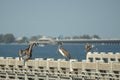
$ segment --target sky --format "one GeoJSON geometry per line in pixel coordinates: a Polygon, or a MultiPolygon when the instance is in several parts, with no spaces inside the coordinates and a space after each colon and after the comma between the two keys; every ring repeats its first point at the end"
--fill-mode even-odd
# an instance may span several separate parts
{"type": "Polygon", "coordinates": [[[51,36],[52,36],[56,37],[60,35],[66,36],[70,36],[81,35],[87,34],[91,36],[92,35],[98,35],[103,38],[120,38],[120,0],[0,0],[0,34],[12,33],[13,34],[18,37],[28,36],[27,37],[38,35],[51,36]]]}

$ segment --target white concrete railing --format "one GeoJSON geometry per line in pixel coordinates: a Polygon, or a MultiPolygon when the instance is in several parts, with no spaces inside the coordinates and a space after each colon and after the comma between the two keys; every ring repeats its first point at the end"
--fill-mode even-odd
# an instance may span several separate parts
{"type": "Polygon", "coordinates": [[[106,63],[112,62],[116,62],[120,63],[120,53],[116,52],[118,53],[109,52],[107,53],[103,52],[97,53],[99,52],[92,52],[94,53],[88,52],[87,55],[86,60],[91,62],[102,61],[106,63]]]}
{"type": "Polygon", "coordinates": [[[103,79],[120,79],[120,53],[114,53],[116,54],[111,53],[111,52],[107,54],[108,53],[90,53],[90,51],[87,55],[86,60],[81,61],[81,62],[75,59],[71,59],[70,61],[65,61],[67,60],[61,59],[55,60],[51,58],[45,60],[41,58],[38,58],[34,60],[28,60],[25,64],[25,66],[23,61],[20,61],[18,57],[14,59],[10,57],[4,58],[5,57],[0,57],[0,79],[24,79],[26,80],[33,79],[37,80],[40,79],[44,80],[49,79],[65,79],[70,80],[74,79],[81,80],[82,78],[87,79],[96,79],[98,78],[102,80],[103,79]],[[108,59],[108,62],[103,61],[105,57],[106,58],[108,59]],[[93,62],[90,62],[89,58],[93,58],[93,62]]]}

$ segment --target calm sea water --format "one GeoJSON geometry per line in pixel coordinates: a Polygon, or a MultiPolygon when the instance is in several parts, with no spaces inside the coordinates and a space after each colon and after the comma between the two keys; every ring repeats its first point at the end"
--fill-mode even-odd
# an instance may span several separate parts
{"type": "MultiPolygon", "coordinates": [[[[59,53],[57,49],[58,49],[58,45],[47,45],[43,47],[39,46],[35,46],[33,49],[32,59],[33,58],[49,58],[60,59],[64,59],[64,57],[59,53]]],[[[86,58],[85,47],[85,45],[77,44],[64,44],[63,47],[65,49],[71,54],[71,58],[74,59],[78,59],[80,61],[86,58]]],[[[27,45],[16,45],[18,44],[14,45],[8,45],[10,44],[2,45],[1,43],[0,48],[0,56],[3,57],[14,57],[12,58],[18,57],[18,53],[19,49],[25,49],[29,46],[27,45]]],[[[120,45],[94,45],[94,48],[90,51],[94,52],[92,51],[97,50],[99,52],[111,52],[115,53],[116,52],[120,52],[120,45]]]]}

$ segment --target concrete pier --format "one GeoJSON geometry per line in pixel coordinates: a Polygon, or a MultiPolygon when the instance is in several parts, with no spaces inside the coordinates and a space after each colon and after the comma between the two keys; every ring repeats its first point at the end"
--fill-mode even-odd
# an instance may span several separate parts
{"type": "Polygon", "coordinates": [[[106,53],[102,52],[100,53],[96,52],[90,53],[92,52],[89,52],[86,57],[86,60],[80,61],[82,62],[75,60],[77,59],[72,59],[69,61],[68,61],[61,59],[55,60],[51,58],[50,58],[46,60],[42,59],[43,58],[39,58],[32,60],[28,60],[24,66],[24,62],[19,60],[19,58],[16,58],[14,59],[10,57],[4,58],[5,57],[0,57],[0,80],[120,80],[120,53],[117,53],[113,54],[112,52],[106,53]]]}

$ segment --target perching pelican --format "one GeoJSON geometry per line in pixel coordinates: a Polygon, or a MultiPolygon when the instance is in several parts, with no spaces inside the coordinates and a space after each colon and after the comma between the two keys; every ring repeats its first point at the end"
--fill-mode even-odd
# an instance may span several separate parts
{"type": "Polygon", "coordinates": [[[34,43],[30,43],[29,47],[27,49],[23,50],[19,50],[19,58],[21,61],[20,57],[21,58],[25,61],[31,58],[32,56],[32,49],[35,45],[36,46],[37,43],[33,42],[34,43]]]}
{"type": "Polygon", "coordinates": [[[86,49],[86,53],[88,53],[94,46],[87,43],[85,47],[86,49]]]}
{"type": "Polygon", "coordinates": [[[70,53],[66,50],[62,48],[62,42],[58,42],[58,50],[62,55],[68,59],[70,59],[71,58],[70,53]]]}

